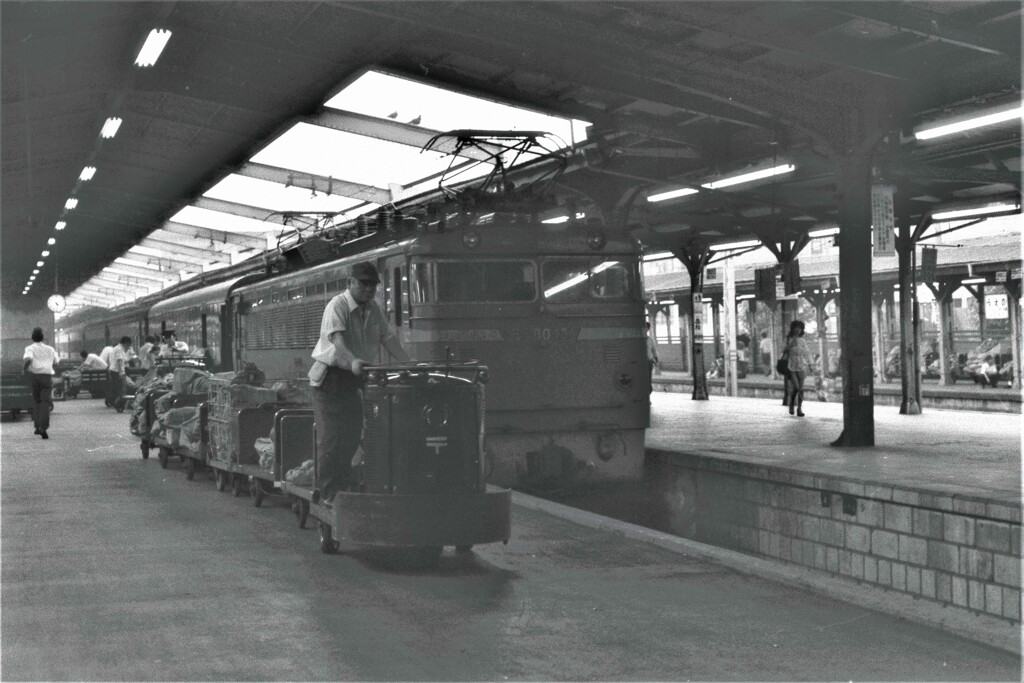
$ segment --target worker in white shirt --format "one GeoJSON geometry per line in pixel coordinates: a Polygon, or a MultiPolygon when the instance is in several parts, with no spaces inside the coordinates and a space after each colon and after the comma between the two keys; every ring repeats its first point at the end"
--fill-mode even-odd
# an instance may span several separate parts
{"type": "Polygon", "coordinates": [[[53,348],[43,343],[44,337],[42,329],[38,327],[33,329],[31,337],[33,343],[25,348],[24,357],[24,373],[30,376],[30,383],[33,400],[33,419],[35,427],[35,434],[41,435],[42,439],[48,439],[49,416],[53,406],[52,397],[52,381],[55,373],[54,366],[59,360],[57,353],[53,348]]]}
{"type": "MultiPolygon", "coordinates": [[[[99,355],[91,353],[85,350],[81,350],[80,355],[83,360],[82,364],[79,367],[79,371],[88,370],[108,370],[109,366],[99,355]]],[[[113,351],[113,346],[109,348],[113,351]]]]}
{"type": "Polygon", "coordinates": [[[112,393],[109,397],[108,405],[114,406],[124,395],[126,372],[129,361],[133,355],[131,351],[131,338],[128,336],[121,337],[119,345],[115,347],[111,355],[111,362],[109,371],[113,380],[113,388],[112,393]]]}

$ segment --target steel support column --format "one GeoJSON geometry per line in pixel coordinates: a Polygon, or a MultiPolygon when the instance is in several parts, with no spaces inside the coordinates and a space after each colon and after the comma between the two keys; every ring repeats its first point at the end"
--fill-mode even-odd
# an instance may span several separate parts
{"type": "Polygon", "coordinates": [[[1011,385],[1013,389],[1020,390],[1022,386],[1021,375],[1021,317],[1020,312],[1021,290],[1021,281],[1016,281],[1012,283],[1008,282],[1003,285],[1007,294],[1008,304],[1008,311],[1011,333],[1011,351],[1014,371],[1011,385]]]}
{"type": "Polygon", "coordinates": [[[837,237],[839,250],[840,306],[843,318],[840,329],[843,387],[843,432],[832,445],[857,447],[874,445],[871,309],[872,280],[870,152],[862,151],[839,158],[839,185],[842,189],[839,205],[840,232],[837,237]]]}
{"type": "Polygon", "coordinates": [[[913,227],[908,216],[897,211],[897,233],[896,246],[898,261],[898,275],[900,287],[900,299],[899,312],[901,380],[902,394],[899,414],[917,415],[921,413],[920,398],[919,355],[916,320],[916,279],[914,269],[915,243],[913,236],[913,227]]]}
{"type": "Polygon", "coordinates": [[[950,384],[950,358],[954,353],[952,344],[951,327],[951,305],[953,292],[959,285],[959,280],[953,281],[946,280],[940,283],[937,288],[933,283],[926,283],[934,296],[939,315],[938,351],[939,357],[939,385],[944,386],[950,384]]]}
{"type": "Polygon", "coordinates": [[[705,365],[703,357],[703,319],[702,311],[697,310],[698,300],[702,300],[704,270],[711,256],[710,250],[705,246],[691,246],[671,250],[673,255],[685,265],[690,275],[691,309],[692,370],[694,387],[692,396],[692,400],[708,400],[708,395],[705,365]]]}

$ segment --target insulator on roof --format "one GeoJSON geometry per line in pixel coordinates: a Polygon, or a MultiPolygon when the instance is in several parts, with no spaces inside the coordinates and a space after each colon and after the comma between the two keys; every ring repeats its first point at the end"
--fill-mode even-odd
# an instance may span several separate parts
{"type": "Polygon", "coordinates": [[[361,215],[356,218],[356,236],[361,237],[366,235],[368,231],[368,219],[363,215],[361,215]]]}
{"type": "Polygon", "coordinates": [[[392,213],[385,207],[383,206],[378,209],[377,218],[377,223],[376,227],[377,231],[390,231],[392,227],[392,213]]]}

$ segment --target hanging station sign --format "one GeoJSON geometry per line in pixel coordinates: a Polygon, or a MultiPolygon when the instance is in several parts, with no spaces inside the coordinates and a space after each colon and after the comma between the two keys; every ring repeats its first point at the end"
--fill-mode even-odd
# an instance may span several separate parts
{"type": "Polygon", "coordinates": [[[873,250],[874,256],[895,256],[895,235],[894,186],[877,184],[872,186],[871,192],[872,206],[873,250]]]}

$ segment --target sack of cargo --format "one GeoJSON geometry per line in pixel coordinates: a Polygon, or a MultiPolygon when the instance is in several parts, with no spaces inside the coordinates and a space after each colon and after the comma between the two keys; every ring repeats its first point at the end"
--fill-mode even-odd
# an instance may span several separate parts
{"type": "Polygon", "coordinates": [[[261,468],[269,470],[273,469],[275,458],[275,451],[273,441],[269,438],[265,438],[261,437],[256,439],[255,444],[255,449],[259,457],[259,464],[261,468]]]}

